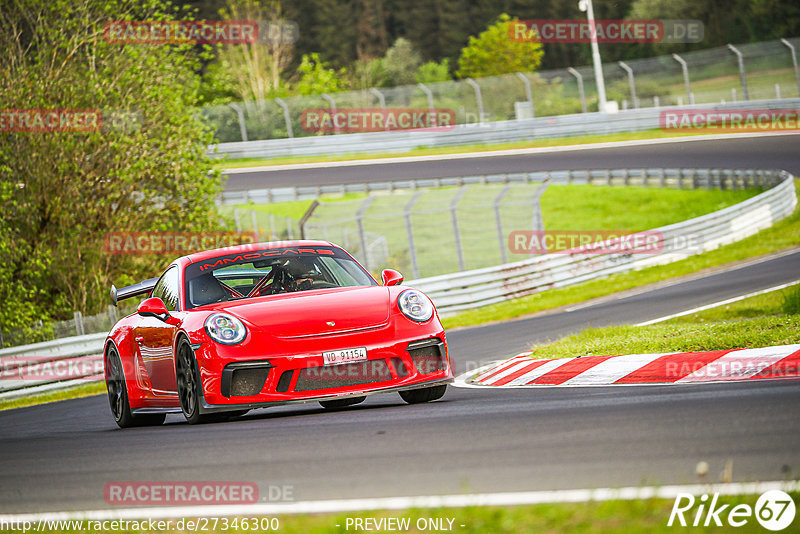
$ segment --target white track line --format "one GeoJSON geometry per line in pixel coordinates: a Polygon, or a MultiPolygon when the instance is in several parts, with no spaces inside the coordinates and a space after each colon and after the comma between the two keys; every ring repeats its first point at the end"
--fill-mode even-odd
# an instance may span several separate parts
{"type": "Polygon", "coordinates": [[[269,172],[321,168],[344,167],[366,165],[376,165],[430,161],[453,160],[562,152],[582,150],[594,150],[635,146],[732,139],[789,135],[796,135],[800,132],[794,131],[784,132],[761,132],[705,135],[636,140],[556,146],[552,147],[539,147],[450,154],[425,155],[323,162],[261,166],[224,169],[223,174],[238,174],[256,172],[269,172]]]}
{"type": "Polygon", "coordinates": [[[702,484],[564,490],[425,496],[306,501],[284,504],[225,505],[211,506],[179,506],[93,510],[89,511],[59,512],[0,515],[0,522],[13,523],[46,521],[136,519],[165,519],[187,517],[213,517],[297,514],[336,513],[381,510],[405,510],[413,508],[458,508],[472,506],[507,506],[618,500],[673,499],[683,492],[695,495],[718,493],[722,495],[748,495],[759,494],[769,490],[798,491],[800,484],[793,482],[770,481],[753,483],[702,484]]]}
{"type": "Polygon", "coordinates": [[[766,289],[754,292],[706,305],[677,313],[633,325],[636,326],[646,326],[654,324],[678,317],[689,315],[702,311],[718,307],[763,294],[779,290],[799,284],[800,280],[795,281],[783,284],[766,289]]]}

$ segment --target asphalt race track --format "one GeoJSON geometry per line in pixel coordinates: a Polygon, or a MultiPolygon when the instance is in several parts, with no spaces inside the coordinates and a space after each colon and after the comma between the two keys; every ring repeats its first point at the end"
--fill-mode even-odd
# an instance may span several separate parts
{"type": "Polygon", "coordinates": [[[353,165],[337,167],[316,167],[303,169],[239,172],[229,175],[225,190],[232,191],[276,187],[358,183],[489,174],[589,168],[694,167],[721,168],[781,168],[800,176],[800,134],[787,134],[735,139],[695,140],[673,143],[659,143],[625,147],[570,150],[532,154],[394,163],[353,165]]]}
{"type": "MultiPolygon", "coordinates": [[[[270,486],[292,486],[294,500],[537,490],[696,482],[695,465],[702,460],[710,464],[707,481],[717,481],[726,461],[733,462],[733,481],[780,480],[800,473],[800,380],[724,384],[499,390],[450,388],[443,400],[428,405],[406,406],[396,394],[373,396],[365,404],[330,413],[311,404],[252,412],[238,421],[194,427],[171,415],[163,427],[118,430],[103,395],[0,413],[0,513],[108,508],[103,498],[104,484],[117,481],[201,481],[216,480],[256,482],[265,497],[270,486]]],[[[645,321],[800,278],[799,249],[770,258],[601,301],[568,311],[449,332],[450,350],[459,371],[526,349],[532,342],[553,339],[588,326],[645,321]]],[[[800,167],[798,141],[754,140],[754,147],[738,157],[749,156],[749,166],[800,167]],[[781,162],[766,163],[782,145],[781,162]]],[[[628,166],[628,161],[616,160],[615,167],[628,166]]]]}

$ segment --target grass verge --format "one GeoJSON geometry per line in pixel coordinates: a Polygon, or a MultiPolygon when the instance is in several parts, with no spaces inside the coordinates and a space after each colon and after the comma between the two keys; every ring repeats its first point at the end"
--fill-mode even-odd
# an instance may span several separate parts
{"type": "Polygon", "coordinates": [[[749,348],[800,343],[800,286],[793,287],[756,296],[726,305],[647,326],[633,326],[627,325],[588,329],[553,343],[533,347],[535,358],[560,358],[594,355],[684,352],[749,348]]]}
{"type": "Polygon", "coordinates": [[[304,156],[269,158],[255,158],[227,159],[214,163],[213,168],[220,170],[261,166],[359,160],[364,159],[381,159],[411,156],[456,154],[525,148],[550,147],[645,139],[653,139],[702,135],[707,135],[709,132],[685,131],[666,131],[658,129],[638,132],[545,139],[494,144],[478,144],[447,147],[423,147],[405,152],[371,153],[360,153],[326,156],[304,156]]]}
{"type": "Polygon", "coordinates": [[[106,393],[106,386],[104,382],[95,382],[86,384],[63,390],[39,394],[27,397],[9,400],[0,400],[0,411],[8,409],[25,407],[64,400],[89,396],[106,393]]]}
{"type": "MultiPolygon", "coordinates": [[[[444,530],[467,534],[515,534],[523,532],[546,532],[552,534],[580,532],[585,534],[614,533],[630,534],[679,531],[683,529],[676,520],[672,527],[667,526],[674,503],[672,499],[649,499],[645,500],[614,500],[599,502],[527,505],[500,507],[496,506],[395,511],[380,511],[331,514],[277,516],[277,531],[286,534],[334,534],[358,531],[423,533],[444,530]],[[373,522],[389,519],[403,521],[404,529],[375,528],[373,522]],[[356,528],[356,519],[370,519],[370,529],[356,528]]],[[[738,496],[720,496],[715,509],[728,505],[719,515],[723,528],[745,533],[766,531],[753,516],[745,518],[746,524],[734,529],[727,523],[729,511],[741,504],[754,508],[758,495],[738,496]]],[[[221,528],[222,520],[218,521],[218,528],[210,528],[204,532],[253,532],[252,525],[256,525],[269,518],[257,517],[246,518],[227,518],[228,528],[221,528]]],[[[92,526],[97,522],[83,521],[81,527],[73,523],[71,527],[60,527],[54,521],[46,530],[53,533],[100,532],[92,526]]],[[[714,526],[704,527],[705,513],[704,508],[697,528],[690,526],[692,532],[719,532],[721,527],[714,526]]],[[[177,532],[192,532],[186,520],[180,525],[173,519],[169,528],[162,531],[177,532]]],[[[699,508],[699,500],[696,505],[684,514],[687,524],[691,525],[699,508]]],[[[114,532],[153,532],[145,527],[114,530],[114,532]]],[[[797,520],[783,532],[798,532],[797,520]]],[[[798,503],[799,493],[789,493],[793,500],[798,503]]],[[[214,526],[212,518],[205,524],[214,526]]]]}
{"type": "MultiPolygon", "coordinates": [[[[622,291],[640,287],[678,277],[796,247],[800,244],[800,209],[796,209],[791,216],[748,238],[671,264],[656,266],[632,272],[616,274],[608,277],[569,287],[551,290],[457,314],[443,318],[444,327],[449,328],[476,325],[517,318],[536,313],[586,301],[622,291]]],[[[800,180],[795,180],[796,187],[800,188],[800,180]]]]}

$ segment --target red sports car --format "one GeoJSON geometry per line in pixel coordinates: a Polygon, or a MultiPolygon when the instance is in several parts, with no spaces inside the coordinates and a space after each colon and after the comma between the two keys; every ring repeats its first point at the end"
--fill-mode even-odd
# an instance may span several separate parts
{"type": "Polygon", "coordinates": [[[161,276],[118,290],[112,286],[111,295],[114,305],[121,299],[148,294],[134,313],[120,320],[107,335],[104,352],[106,381],[112,414],[120,427],[163,423],[167,413],[182,413],[191,424],[241,415],[252,409],[298,402],[318,401],[325,408],[338,408],[362,402],[368,394],[395,391],[409,404],[441,399],[453,377],[444,331],[431,300],[418,290],[400,286],[404,278],[396,271],[384,269],[382,286],[349,254],[334,244],[318,241],[294,241],[244,245],[201,252],[176,259],[161,276]]]}

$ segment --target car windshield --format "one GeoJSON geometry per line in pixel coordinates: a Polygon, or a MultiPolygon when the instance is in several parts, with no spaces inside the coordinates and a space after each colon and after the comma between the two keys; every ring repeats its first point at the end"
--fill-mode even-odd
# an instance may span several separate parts
{"type": "Polygon", "coordinates": [[[265,249],[225,255],[193,263],[186,267],[185,285],[187,309],[214,303],[283,293],[341,287],[377,285],[373,278],[356,262],[341,249],[334,247],[314,247],[292,247],[265,249]]]}

